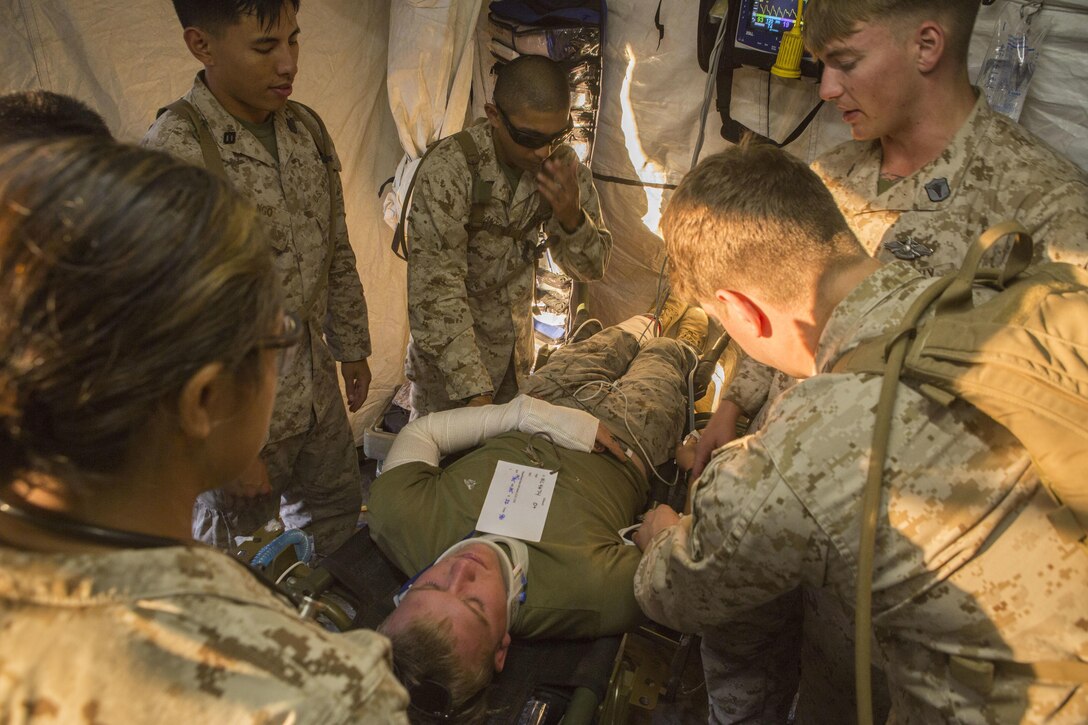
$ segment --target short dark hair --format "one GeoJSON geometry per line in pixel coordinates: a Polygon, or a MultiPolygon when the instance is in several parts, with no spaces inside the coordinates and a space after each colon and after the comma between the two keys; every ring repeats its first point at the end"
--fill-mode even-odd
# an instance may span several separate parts
{"type": "Polygon", "coordinates": [[[175,11],[183,28],[198,27],[215,34],[224,28],[236,23],[245,15],[255,15],[262,28],[270,28],[276,25],[283,7],[290,3],[294,11],[299,11],[300,0],[173,0],[175,11]]]}
{"type": "Polygon", "coordinates": [[[570,87],[569,78],[562,65],[546,57],[527,55],[518,58],[496,69],[497,77],[494,92],[494,101],[505,113],[515,113],[526,108],[545,111],[564,111],[570,109],[570,87]]]}
{"type": "Polygon", "coordinates": [[[79,136],[89,136],[112,139],[112,135],[101,116],[84,103],[70,96],[44,90],[14,92],[0,97],[0,143],[28,139],[48,139],[79,136]]]}

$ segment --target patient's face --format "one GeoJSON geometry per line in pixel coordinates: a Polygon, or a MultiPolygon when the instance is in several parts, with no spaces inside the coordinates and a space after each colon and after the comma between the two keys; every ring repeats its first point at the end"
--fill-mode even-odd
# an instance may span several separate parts
{"type": "Polygon", "coordinates": [[[493,656],[495,669],[501,670],[506,649],[500,647],[507,638],[507,604],[506,589],[497,555],[486,545],[480,544],[467,547],[433,565],[418,578],[384,626],[391,630],[420,619],[431,621],[450,620],[459,653],[467,660],[474,663],[493,656]]]}

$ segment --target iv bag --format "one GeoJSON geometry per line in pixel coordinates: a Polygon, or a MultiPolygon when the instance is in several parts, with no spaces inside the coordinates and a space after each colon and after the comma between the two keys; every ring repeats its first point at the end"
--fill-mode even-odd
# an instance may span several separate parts
{"type": "Polygon", "coordinates": [[[988,51],[976,82],[985,94],[990,105],[994,110],[1015,120],[1019,119],[1029,84],[1035,71],[1040,47],[1046,35],[1046,27],[1039,19],[1038,14],[1041,6],[1025,6],[1007,1],[1001,12],[990,42],[988,51]]]}

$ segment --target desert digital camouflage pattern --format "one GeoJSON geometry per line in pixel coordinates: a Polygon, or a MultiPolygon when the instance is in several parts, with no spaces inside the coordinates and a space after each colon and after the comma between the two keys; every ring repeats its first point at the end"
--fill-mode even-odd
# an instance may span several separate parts
{"type": "MultiPolygon", "coordinates": [[[[213,491],[200,497],[194,516],[194,536],[219,547],[231,546],[231,534],[247,534],[276,515],[283,492],[294,507],[285,523],[291,526],[307,526],[317,540],[318,550],[330,551],[353,533],[360,502],[358,465],[349,470],[340,462],[355,455],[354,443],[342,402],[334,360],[353,361],[368,357],[371,351],[366,305],[344,219],[343,192],[338,179],[334,189],[336,207],[333,251],[327,243],[330,205],[328,175],[312,136],[290,108],[273,114],[279,161],[217,102],[199,75],[185,97],[206,121],[220,153],[227,175],[235,188],[254,203],[266,230],[285,295],[286,307],[302,316],[306,331],[280,379],[269,439],[261,456],[267,460],[274,494],[250,502],[243,511],[226,508],[213,491]],[[320,279],[330,253],[334,254],[325,285],[320,279]]],[[[203,167],[203,159],[195,130],[187,119],[166,111],[145,135],[143,143],[203,167]]]]}
{"type": "Polygon", "coordinates": [[[507,402],[518,391],[504,379],[523,384],[533,362],[531,306],[534,292],[535,268],[526,256],[538,241],[537,225],[543,220],[546,234],[557,239],[550,249],[554,259],[573,279],[587,281],[602,278],[613,242],[602,222],[599,200],[588,169],[580,164],[578,171],[581,203],[586,216],[577,231],[568,235],[552,216],[532,174],[523,173],[514,190],[497,162],[489,124],[478,124],[468,129],[481,155],[478,171],[481,180],[491,183],[491,197],[485,211],[485,227],[470,238],[465,229],[471,206],[472,173],[459,144],[452,138],[441,141],[418,171],[408,219],[408,294],[411,335],[406,362],[406,375],[412,382],[412,409],[419,415],[458,406],[462,400],[490,391],[502,393],[495,402],[507,402]],[[489,289],[520,265],[525,270],[497,290],[475,297],[472,292],[489,289]]]}
{"type": "MultiPolygon", "coordinates": [[[[903,260],[933,275],[957,271],[970,244],[990,226],[1015,218],[1035,237],[1037,258],[1088,267],[1088,178],[1079,168],[1057,154],[1022,126],[991,110],[981,93],[973,111],[940,157],[879,195],[877,191],[882,155],[880,141],[848,141],[815,160],[813,168],[829,188],[848,223],[866,250],[884,262],[903,260]]],[[[742,355],[736,376],[722,396],[740,406],[750,418],[792,384],[792,380],[742,355]]],[[[997,244],[987,259],[1000,260],[1007,250],[1007,243],[997,244]]]]}
{"type": "Polygon", "coordinates": [[[635,335],[610,326],[585,340],[560,347],[548,357],[548,362],[526,380],[523,392],[554,404],[587,411],[603,422],[612,434],[649,466],[656,467],[671,459],[683,432],[687,404],[686,375],[695,364],[695,356],[682,344],[671,338],[653,338],[644,341],[643,346],[635,335]]]}
{"type": "Polygon", "coordinates": [[[371,630],[335,634],[307,621],[236,562],[220,552],[199,546],[75,555],[31,553],[0,547],[0,722],[9,723],[299,723],[406,723],[407,695],[392,674],[390,642],[371,630]]]}
{"type": "MultiPolygon", "coordinates": [[[[1088,661],[1088,633],[1083,604],[1088,598],[1088,555],[1080,545],[1062,540],[1045,516],[1054,506],[1039,484],[1026,451],[1006,430],[966,404],[937,405],[904,383],[896,405],[878,529],[873,591],[874,657],[888,675],[895,723],[931,723],[1084,722],[1088,716],[1088,692],[1076,683],[1040,681],[1010,671],[1009,662],[1088,661]]],[[[636,598],[650,617],[684,631],[728,633],[730,622],[801,585],[828,593],[853,611],[861,500],[881,376],[822,373],[800,382],[772,403],[763,429],[718,451],[692,491],[693,514],[657,536],[642,559],[635,581],[636,598]]],[[[901,262],[877,270],[836,307],[818,343],[817,368],[827,371],[845,351],[895,325],[930,279],[901,262]]]]}

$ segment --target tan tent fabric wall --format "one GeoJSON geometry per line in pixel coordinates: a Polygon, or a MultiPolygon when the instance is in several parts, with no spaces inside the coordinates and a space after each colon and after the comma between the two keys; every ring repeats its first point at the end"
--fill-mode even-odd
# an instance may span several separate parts
{"type": "MultiPolygon", "coordinates": [[[[374,349],[371,365],[374,377],[368,404],[352,417],[358,443],[366,422],[375,416],[401,378],[407,334],[404,265],[388,251],[392,231],[382,223],[376,191],[401,154],[386,94],[385,79],[390,7],[386,0],[312,0],[302,3],[298,21],[302,29],[300,67],[294,98],[319,110],[327,124],[343,163],[349,230],[368,300],[374,349]]],[[[187,91],[199,66],[184,48],[180,29],[169,0],[130,0],[126,2],[74,0],[3,0],[0,4],[0,91],[43,88],[76,96],[98,110],[121,141],[138,141],[154,118],[156,110],[187,91]]]]}

